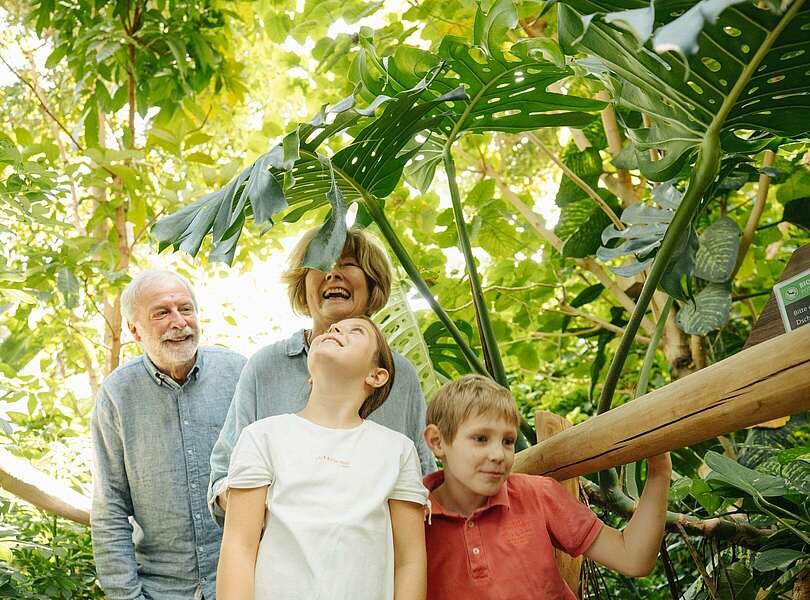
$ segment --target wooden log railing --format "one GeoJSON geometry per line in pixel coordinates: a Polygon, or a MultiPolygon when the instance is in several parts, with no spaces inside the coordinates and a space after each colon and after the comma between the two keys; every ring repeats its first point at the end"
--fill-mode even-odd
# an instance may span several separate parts
{"type": "Polygon", "coordinates": [[[517,454],[513,471],[546,475],[562,480],[630,463],[663,452],[680,448],[773,419],[810,410],[810,325],[763,342],[681,379],[564,431],[517,454]]]}

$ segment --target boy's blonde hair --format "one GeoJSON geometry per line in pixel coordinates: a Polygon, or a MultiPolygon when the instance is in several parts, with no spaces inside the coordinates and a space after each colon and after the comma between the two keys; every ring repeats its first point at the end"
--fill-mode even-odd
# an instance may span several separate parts
{"type": "Polygon", "coordinates": [[[385,338],[377,325],[371,319],[366,316],[356,317],[364,320],[371,325],[374,332],[377,346],[377,352],[375,356],[376,366],[385,369],[389,375],[388,379],[385,384],[378,388],[374,388],[372,392],[366,399],[359,409],[359,416],[364,419],[382,405],[389,395],[393,385],[395,374],[395,366],[392,352],[385,338]]]}
{"type": "Polygon", "coordinates": [[[452,443],[461,424],[472,416],[484,415],[497,419],[502,419],[519,427],[521,417],[511,392],[487,377],[480,375],[466,375],[442,386],[435,394],[427,409],[426,425],[435,425],[447,443],[452,443]]]}
{"type": "MultiPolygon", "coordinates": [[[[390,260],[384,248],[371,234],[359,229],[348,229],[341,257],[350,256],[356,258],[361,269],[365,273],[369,290],[369,300],[366,314],[371,315],[383,308],[387,302],[391,291],[392,269],[390,260]]],[[[288,260],[288,267],[281,277],[282,282],[286,284],[291,307],[298,314],[310,316],[306,300],[306,290],[305,279],[309,268],[302,266],[310,243],[320,229],[315,227],[304,234],[290,253],[288,260]]]]}

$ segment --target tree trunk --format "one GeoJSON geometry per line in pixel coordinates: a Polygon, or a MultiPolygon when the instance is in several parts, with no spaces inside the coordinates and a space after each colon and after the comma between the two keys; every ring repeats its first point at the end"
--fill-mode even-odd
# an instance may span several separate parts
{"type": "Polygon", "coordinates": [[[797,577],[793,589],[792,600],[810,600],[810,568],[805,568],[797,577]]]}
{"type": "MultiPolygon", "coordinates": [[[[669,364],[671,377],[673,381],[693,373],[696,369],[693,363],[693,358],[690,346],[689,336],[682,331],[675,322],[676,311],[672,310],[668,315],[662,339],[661,348],[669,364]]],[[[655,291],[652,302],[654,313],[658,314],[666,301],[667,297],[663,292],[655,291]]]]}

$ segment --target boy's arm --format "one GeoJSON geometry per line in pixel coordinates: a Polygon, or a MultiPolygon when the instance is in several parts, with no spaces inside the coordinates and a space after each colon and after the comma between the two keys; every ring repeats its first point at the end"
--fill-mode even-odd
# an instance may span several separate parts
{"type": "Polygon", "coordinates": [[[424,507],[414,502],[390,499],[389,504],[393,532],[394,552],[394,600],[425,600],[426,590],[426,556],[424,526],[424,507]]]}
{"type": "Polygon", "coordinates": [[[255,488],[243,489],[231,489],[229,493],[229,509],[226,514],[220,557],[217,570],[216,595],[221,600],[254,600],[255,567],[265,514],[265,504],[268,485],[255,488]]]}
{"type": "Polygon", "coordinates": [[[590,548],[585,552],[585,556],[611,569],[632,577],[640,577],[648,575],[654,568],[663,536],[667,509],[667,502],[672,466],[669,452],[648,459],[648,477],[643,491],[633,515],[625,528],[621,532],[609,526],[604,526],[590,548]]]}

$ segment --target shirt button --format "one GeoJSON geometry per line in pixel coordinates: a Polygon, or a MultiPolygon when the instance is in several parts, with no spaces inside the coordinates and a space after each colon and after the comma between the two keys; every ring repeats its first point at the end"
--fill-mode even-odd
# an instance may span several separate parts
{"type": "Polygon", "coordinates": [[[196,489],[197,488],[197,484],[196,483],[192,483],[191,486],[192,489],[196,489]]]}
{"type": "Polygon", "coordinates": [[[201,583],[205,583],[207,582],[207,578],[206,577],[202,577],[204,578],[201,578],[201,583]]]}
{"type": "Polygon", "coordinates": [[[193,450],[190,449],[186,452],[190,455],[194,454],[193,453],[193,450]]]}
{"type": "Polygon", "coordinates": [[[479,555],[480,553],[480,548],[476,547],[472,549],[473,554],[475,555],[479,555]]]}
{"type": "Polygon", "coordinates": [[[202,546],[198,546],[197,551],[198,549],[198,552],[202,553],[204,549],[202,546]]]}
{"type": "Polygon", "coordinates": [[[184,420],[183,422],[186,426],[187,424],[188,426],[189,422],[188,420],[184,420]]]}
{"type": "Polygon", "coordinates": [[[200,519],[200,515],[199,513],[194,515],[194,518],[198,520],[200,519]]]}
{"type": "Polygon", "coordinates": [[[472,521],[468,521],[467,526],[469,528],[473,528],[474,526],[474,522],[472,521]]]}

